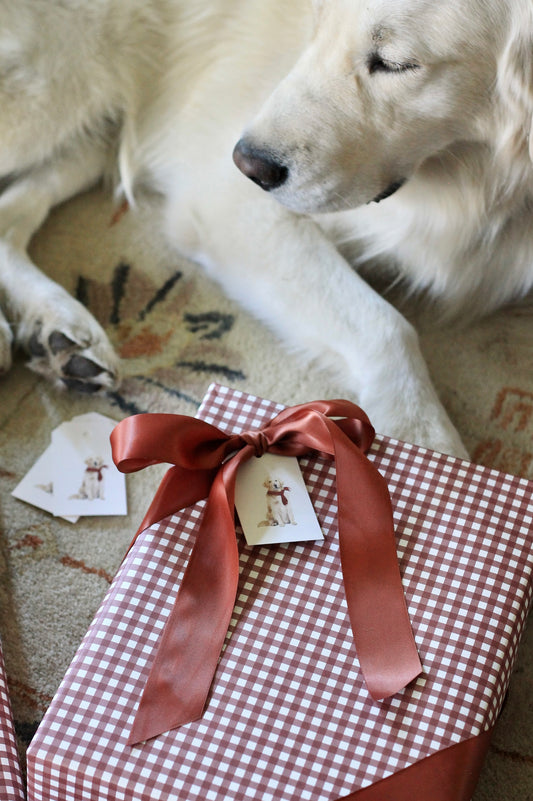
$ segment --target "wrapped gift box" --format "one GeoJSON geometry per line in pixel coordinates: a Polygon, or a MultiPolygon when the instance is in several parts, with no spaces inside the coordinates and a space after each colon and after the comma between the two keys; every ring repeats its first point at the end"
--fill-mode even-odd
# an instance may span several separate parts
{"type": "Polygon", "coordinates": [[[11,709],[2,651],[0,645],[0,798],[4,801],[23,801],[25,795],[19,762],[11,709]]]}
{"type": "MultiPolygon", "coordinates": [[[[410,618],[424,672],[403,691],[384,701],[373,701],[362,678],[354,648],[339,565],[334,464],[323,458],[303,458],[300,463],[325,537],[324,542],[250,548],[239,538],[240,570],[239,591],[225,645],[202,718],[136,746],[127,744],[137,705],[191,549],[202,508],[202,503],[150,527],[138,537],[121,567],[28,751],[28,796],[31,801],[156,801],[231,801],[334,801],[341,798],[368,800],[466,801],[472,793],[488,738],[503,703],[532,592],[533,536],[530,482],[377,435],[368,456],[388,482],[393,505],[399,563],[410,618]]],[[[282,407],[213,384],[197,416],[224,430],[239,431],[261,427],[282,407]]]]}

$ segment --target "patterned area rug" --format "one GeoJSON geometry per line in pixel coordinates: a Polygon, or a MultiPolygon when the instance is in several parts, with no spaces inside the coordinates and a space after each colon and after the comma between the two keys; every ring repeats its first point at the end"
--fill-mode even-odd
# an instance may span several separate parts
{"type": "MultiPolygon", "coordinates": [[[[82,518],[76,525],[52,517],[11,497],[11,492],[49,443],[51,430],[64,421],[88,411],[98,411],[117,420],[136,411],[194,413],[211,380],[287,404],[344,395],[343,386],[294,354],[287,354],[271,334],[222,295],[197,269],[167,250],[158,231],[156,203],[111,225],[113,211],[110,201],[96,189],[55,211],[32,245],[33,258],[91,309],[108,333],[123,361],[124,381],[120,391],[98,399],[54,391],[19,360],[0,385],[0,629],[22,754],[29,742],[106,591],[163,473],[158,466],[128,477],[129,515],[121,518],[82,518]]],[[[421,332],[423,345],[437,388],[475,461],[533,479],[533,344],[531,335],[533,308],[527,301],[464,329],[437,327],[430,314],[407,310],[421,332]]],[[[474,801],[525,801],[533,798],[533,709],[531,702],[533,675],[533,631],[530,625],[522,644],[509,694],[474,801]]]]}

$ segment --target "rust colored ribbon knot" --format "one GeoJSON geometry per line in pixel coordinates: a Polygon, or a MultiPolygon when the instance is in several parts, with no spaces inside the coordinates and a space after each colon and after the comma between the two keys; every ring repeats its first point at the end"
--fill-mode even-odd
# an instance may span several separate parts
{"type": "Polygon", "coordinates": [[[334,458],[336,462],[340,556],[349,616],[360,666],[371,696],[377,701],[397,693],[422,671],[410,624],[397,559],[391,505],[386,482],[365,455],[373,440],[375,432],[364,411],[346,400],[318,401],[286,409],[259,430],[231,436],[201,420],[180,415],[148,414],[130,416],[117,425],[111,436],[114,461],[121,472],[132,472],[157,463],[171,464],[136,535],[159,520],[202,499],[207,499],[197,536],[174,606],[167,620],[128,741],[131,746],[201,717],[233,611],[237,591],[239,564],[234,518],[235,475],[241,463],[265,451],[294,457],[316,453],[334,458]]]}

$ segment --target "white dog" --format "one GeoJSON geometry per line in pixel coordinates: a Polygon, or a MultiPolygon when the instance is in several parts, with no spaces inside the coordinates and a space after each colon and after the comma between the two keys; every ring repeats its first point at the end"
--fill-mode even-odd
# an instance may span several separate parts
{"type": "Polygon", "coordinates": [[[280,478],[272,477],[265,480],[264,485],[266,487],[267,507],[267,518],[268,524],[274,526],[297,525],[292,508],[290,497],[288,494],[291,490],[280,478]]]}
{"type": "Polygon", "coordinates": [[[282,338],[344,376],[347,392],[364,407],[378,430],[452,453],[465,454],[460,439],[435,394],[412,327],[359,276],[356,268],[396,270],[419,288],[443,297],[454,307],[485,311],[528,291],[533,283],[533,171],[530,133],[533,113],[533,5],[530,0],[242,0],[0,0],[0,174],[4,191],[0,198],[0,365],[8,369],[12,339],[30,353],[33,367],[62,383],[89,391],[115,383],[118,364],[103,332],[86,310],[28,261],[26,243],[53,206],[111,173],[130,204],[146,185],[165,196],[165,228],[176,247],[203,265],[226,291],[267,322],[282,338]]]}

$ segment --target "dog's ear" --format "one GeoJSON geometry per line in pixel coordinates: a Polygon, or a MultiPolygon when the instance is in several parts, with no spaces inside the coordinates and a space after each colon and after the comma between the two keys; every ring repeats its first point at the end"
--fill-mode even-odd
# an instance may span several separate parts
{"type": "Polygon", "coordinates": [[[501,102],[503,127],[502,134],[502,146],[509,148],[517,155],[527,145],[530,157],[533,162],[533,8],[529,0],[525,3],[519,2],[511,13],[514,18],[511,25],[511,33],[502,54],[498,67],[497,86],[501,102]]]}

